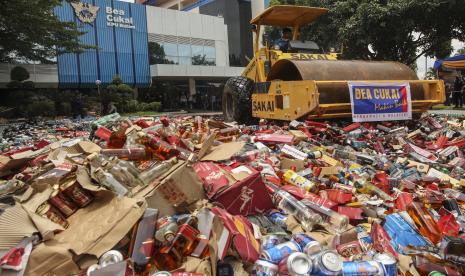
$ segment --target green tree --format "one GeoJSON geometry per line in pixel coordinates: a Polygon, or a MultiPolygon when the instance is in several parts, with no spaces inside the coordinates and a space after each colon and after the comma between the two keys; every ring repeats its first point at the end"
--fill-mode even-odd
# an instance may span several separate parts
{"type": "Polygon", "coordinates": [[[458,56],[459,55],[465,55],[465,47],[460,49],[457,51],[458,56]]]}
{"type": "Polygon", "coordinates": [[[450,43],[451,39],[465,40],[465,26],[463,19],[463,15],[465,11],[465,1],[441,0],[412,0],[408,1],[400,0],[310,0],[272,0],[270,4],[291,4],[320,7],[324,7],[329,9],[328,15],[322,17],[313,24],[301,29],[302,39],[315,41],[324,49],[335,48],[342,52],[342,58],[351,59],[396,60],[412,66],[421,55],[433,57],[443,57],[449,55],[452,50],[450,43]]]}
{"type": "Polygon", "coordinates": [[[436,71],[433,67],[429,67],[425,75],[425,79],[430,80],[435,79],[437,78],[436,71]]]}
{"type": "Polygon", "coordinates": [[[110,103],[114,103],[116,106],[119,112],[124,112],[126,107],[127,102],[133,98],[134,94],[134,89],[128,85],[123,82],[119,75],[115,75],[112,81],[106,88],[102,90],[101,97],[101,103],[103,107],[103,113],[108,112],[110,103]]]}
{"type": "Polygon", "coordinates": [[[2,1],[0,12],[0,62],[11,62],[20,59],[39,61],[49,63],[50,59],[56,56],[58,48],[68,52],[79,52],[86,48],[90,48],[90,46],[80,44],[78,38],[83,33],[78,30],[75,22],[61,22],[52,12],[55,7],[62,4],[61,0],[17,0],[13,1],[2,1]]]}
{"type": "Polygon", "coordinates": [[[31,81],[26,81],[30,76],[29,72],[24,67],[20,66],[16,66],[11,70],[10,75],[10,81],[7,85],[8,88],[13,89],[20,89],[18,88],[30,89],[34,88],[34,83],[31,81]]]}

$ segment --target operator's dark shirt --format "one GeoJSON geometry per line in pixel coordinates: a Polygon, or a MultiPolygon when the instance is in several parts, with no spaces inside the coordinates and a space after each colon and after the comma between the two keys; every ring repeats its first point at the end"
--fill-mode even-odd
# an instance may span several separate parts
{"type": "Polygon", "coordinates": [[[284,52],[287,52],[290,48],[290,40],[286,39],[280,38],[276,43],[275,45],[279,46],[279,49],[284,52]]]}

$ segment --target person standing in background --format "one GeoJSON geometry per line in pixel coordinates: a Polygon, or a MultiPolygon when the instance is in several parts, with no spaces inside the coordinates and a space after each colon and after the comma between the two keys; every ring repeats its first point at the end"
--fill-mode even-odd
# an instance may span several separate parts
{"type": "Polygon", "coordinates": [[[452,97],[451,93],[452,89],[450,88],[452,87],[450,83],[446,83],[445,86],[445,94],[446,98],[444,104],[446,106],[450,106],[451,104],[451,95],[452,97]]]}
{"type": "Polygon", "coordinates": [[[457,75],[454,82],[454,89],[452,93],[453,93],[453,98],[455,106],[455,108],[461,108],[463,107],[463,103],[462,90],[463,84],[462,80],[459,75],[457,75]]]}

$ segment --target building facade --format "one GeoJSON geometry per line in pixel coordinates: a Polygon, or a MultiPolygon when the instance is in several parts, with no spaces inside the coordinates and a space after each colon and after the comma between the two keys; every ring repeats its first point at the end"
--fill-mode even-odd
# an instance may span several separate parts
{"type": "Polygon", "coordinates": [[[125,83],[138,87],[148,87],[151,83],[149,60],[147,29],[147,7],[119,1],[97,0],[82,0],[78,2],[65,2],[54,9],[55,15],[62,21],[76,22],[80,31],[84,33],[80,38],[81,43],[95,48],[86,50],[82,53],[65,53],[59,54],[57,59],[59,83],[60,87],[80,88],[87,87],[94,87],[96,80],[100,80],[103,85],[110,84],[114,75],[119,75],[125,83]]]}
{"type": "MultiPolygon", "coordinates": [[[[137,88],[148,87],[159,81],[174,81],[181,82],[181,87],[195,93],[197,80],[210,83],[222,83],[228,78],[241,73],[242,68],[229,67],[229,56],[227,27],[221,17],[190,13],[147,5],[136,4],[114,0],[82,0],[78,2],[65,2],[54,9],[55,15],[62,20],[75,22],[84,35],[79,38],[82,43],[94,47],[81,53],[62,53],[58,55],[56,64],[25,65],[37,87],[84,88],[95,88],[97,79],[104,85],[109,83],[116,74],[120,75],[124,82],[137,88]]],[[[5,87],[9,80],[9,73],[14,64],[0,64],[0,87],[5,87]]]]}

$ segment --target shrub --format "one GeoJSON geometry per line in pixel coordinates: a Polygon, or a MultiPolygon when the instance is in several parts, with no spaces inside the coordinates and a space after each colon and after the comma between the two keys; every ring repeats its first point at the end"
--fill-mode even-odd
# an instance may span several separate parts
{"type": "Polygon", "coordinates": [[[23,82],[23,88],[27,89],[31,89],[35,88],[35,85],[33,81],[27,81],[23,82]]]}
{"type": "Polygon", "coordinates": [[[10,81],[8,84],[7,82],[7,86],[6,84],[7,88],[13,89],[14,88],[20,88],[22,86],[22,82],[15,80],[10,81]]]}
{"type": "Polygon", "coordinates": [[[10,79],[13,81],[17,81],[22,82],[28,79],[29,79],[30,76],[28,70],[23,67],[20,66],[16,66],[11,70],[10,75],[10,79]]]}
{"type": "Polygon", "coordinates": [[[140,111],[146,111],[148,108],[148,103],[140,102],[138,105],[138,106],[137,110],[140,111]]]}
{"type": "Polygon", "coordinates": [[[55,114],[55,106],[54,102],[48,99],[42,99],[32,103],[27,106],[26,105],[26,110],[25,110],[28,117],[43,116],[54,116],[55,114]]]}
{"type": "Polygon", "coordinates": [[[72,115],[72,107],[70,102],[61,102],[56,105],[56,115],[63,115],[68,116],[72,115]]]}
{"type": "Polygon", "coordinates": [[[152,102],[148,103],[146,109],[147,107],[146,111],[160,111],[161,106],[161,102],[152,102]]]}
{"type": "Polygon", "coordinates": [[[125,111],[128,112],[137,112],[138,110],[139,104],[137,100],[129,100],[126,105],[125,107],[125,111]]]}

